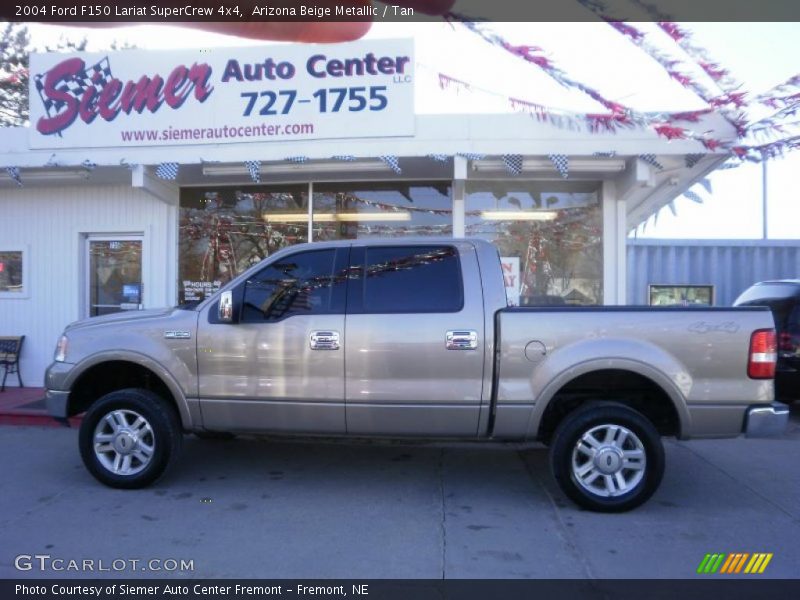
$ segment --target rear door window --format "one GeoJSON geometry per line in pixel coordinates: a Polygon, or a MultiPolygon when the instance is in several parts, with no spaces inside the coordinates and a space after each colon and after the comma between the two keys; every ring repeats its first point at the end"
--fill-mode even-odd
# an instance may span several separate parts
{"type": "Polygon", "coordinates": [[[358,282],[348,300],[348,312],[357,313],[440,313],[461,312],[464,302],[460,262],[457,249],[451,246],[432,246],[382,246],[354,249],[353,274],[358,282]]]}

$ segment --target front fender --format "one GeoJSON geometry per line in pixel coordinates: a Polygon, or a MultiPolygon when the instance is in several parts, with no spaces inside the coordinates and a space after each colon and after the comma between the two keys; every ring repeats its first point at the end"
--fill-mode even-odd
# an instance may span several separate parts
{"type": "Polygon", "coordinates": [[[95,352],[71,367],[60,382],[59,389],[72,390],[75,384],[83,374],[93,367],[111,361],[121,361],[133,363],[148,369],[156,375],[167,387],[174,399],[179,413],[183,428],[187,430],[192,430],[200,423],[199,409],[189,403],[182,387],[172,373],[158,361],[149,356],[137,352],[121,350],[95,352]]]}

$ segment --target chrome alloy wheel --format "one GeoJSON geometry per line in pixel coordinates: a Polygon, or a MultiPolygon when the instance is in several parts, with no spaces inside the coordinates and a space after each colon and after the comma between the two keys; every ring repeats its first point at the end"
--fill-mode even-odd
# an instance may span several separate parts
{"type": "Polygon", "coordinates": [[[153,431],[149,422],[140,414],[131,410],[118,409],[110,412],[100,419],[95,428],[93,438],[94,453],[100,463],[109,471],[118,475],[134,475],[145,469],[152,459],[155,448],[155,441],[153,431]]]}
{"type": "Polygon", "coordinates": [[[572,474],[575,481],[588,492],[600,496],[609,497],[620,496],[633,490],[643,479],[646,467],[646,457],[643,443],[634,432],[623,426],[611,424],[603,424],[592,428],[585,432],[576,443],[572,453],[572,474]]]}

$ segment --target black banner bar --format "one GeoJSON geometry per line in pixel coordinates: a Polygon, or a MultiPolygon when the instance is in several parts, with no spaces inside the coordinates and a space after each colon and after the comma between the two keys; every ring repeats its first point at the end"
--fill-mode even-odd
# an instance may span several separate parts
{"type": "Polygon", "coordinates": [[[800,598],[800,580],[781,580],[759,579],[751,575],[746,577],[728,578],[713,576],[689,580],[361,580],[152,580],[75,579],[0,580],[0,595],[3,599],[74,600],[100,599],[153,600],[197,599],[216,600],[337,600],[341,598],[360,600],[550,600],[594,599],[601,600],[664,600],[678,598],[682,600],[708,600],[713,597],[728,600],[746,600],[760,598],[800,598]]]}
{"type": "Polygon", "coordinates": [[[631,0],[158,0],[114,0],[19,0],[0,5],[0,18],[12,21],[43,22],[68,22],[83,24],[158,22],[165,23],[198,22],[272,23],[291,22],[411,22],[440,21],[444,18],[517,22],[568,22],[595,21],[600,18],[631,21],[702,21],[707,22],[800,21],[800,3],[796,0],[631,0]]]}

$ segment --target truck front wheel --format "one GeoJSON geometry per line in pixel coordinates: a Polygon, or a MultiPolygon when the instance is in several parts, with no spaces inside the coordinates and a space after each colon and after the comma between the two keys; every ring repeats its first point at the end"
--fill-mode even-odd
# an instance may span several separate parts
{"type": "Polygon", "coordinates": [[[145,487],[160,477],[178,453],[182,436],[181,427],[175,410],[156,394],[145,389],[124,389],[109,393],[90,406],[82,421],[79,433],[80,454],[87,469],[97,480],[111,487],[131,489],[145,487]]]}
{"type": "Polygon", "coordinates": [[[619,512],[632,509],[644,503],[657,489],[662,479],[665,464],[663,447],[660,436],[649,420],[636,411],[621,404],[607,403],[591,403],[575,410],[564,418],[555,432],[550,450],[551,467],[556,481],[567,496],[583,508],[603,512],[619,512]]]}

